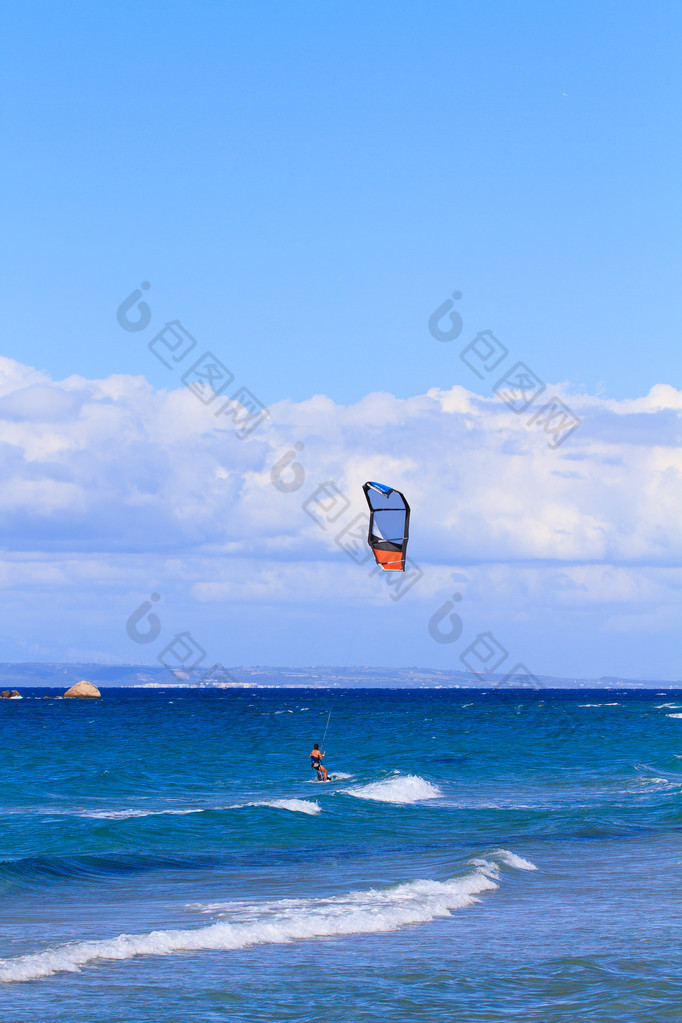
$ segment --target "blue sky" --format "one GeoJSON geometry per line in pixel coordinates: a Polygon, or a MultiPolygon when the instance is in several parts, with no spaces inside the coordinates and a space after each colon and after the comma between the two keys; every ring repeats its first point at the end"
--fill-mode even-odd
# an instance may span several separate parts
{"type": "MultiPolygon", "coordinates": [[[[336,472],[340,486],[354,486],[357,445],[342,411],[380,390],[400,401],[460,386],[474,392],[473,405],[446,413],[499,423],[490,380],[480,381],[459,357],[461,346],[485,328],[594,424],[591,447],[582,424],[579,459],[593,468],[612,456],[647,483],[662,474],[677,495],[679,462],[660,464],[659,426],[667,453],[679,449],[679,407],[670,394],[636,407],[656,385],[680,386],[678,358],[680,9],[671,3],[185,3],[31,4],[2,13],[2,72],[6,97],[3,232],[4,357],[39,372],[35,378],[7,365],[2,395],[23,391],[6,407],[5,444],[24,453],[6,478],[23,480],[6,511],[8,625],[3,659],[57,659],[79,650],[106,659],[144,659],[152,650],[124,647],[120,619],[130,604],[160,587],[168,618],[204,633],[213,658],[229,663],[453,664],[453,648],[424,638],[423,616],[446,598],[465,562],[471,585],[471,629],[503,628],[510,619],[502,576],[520,561],[542,562],[540,576],[508,592],[524,659],[539,673],[619,674],[676,677],[680,548],[655,516],[638,548],[635,524],[613,523],[618,543],[566,550],[562,564],[597,563],[618,574],[629,560],[656,561],[636,570],[668,573],[664,594],[639,575],[577,608],[548,620],[543,596],[556,588],[556,561],[547,549],[530,551],[507,524],[451,549],[445,562],[424,543],[414,551],[435,568],[418,614],[390,601],[370,613],[354,586],[337,600],[275,599],[266,587],[241,599],[235,565],[247,581],[262,570],[248,515],[226,531],[221,520],[188,527],[193,514],[202,519],[200,478],[184,485],[197,496],[196,512],[181,506],[183,460],[224,439],[185,414],[186,450],[173,449],[174,490],[164,506],[164,564],[160,564],[154,516],[128,514],[165,488],[156,445],[164,393],[183,388],[178,375],[154,358],[146,344],[167,320],[177,319],[265,404],[290,417],[291,437],[279,423],[249,465],[240,445],[220,462],[225,472],[243,472],[234,494],[248,495],[253,476],[303,436],[339,451],[333,466],[318,452],[320,472],[336,472]],[[428,316],[457,288],[464,327],[459,341],[442,344],[428,334],[428,316]],[[116,307],[144,280],[152,318],[148,332],[125,332],[116,324],[116,307]],[[121,421],[82,436],[66,426],[94,402],[116,407],[121,421]],[[149,458],[114,458],[117,428],[136,420],[149,458]],[[127,382],[95,392],[88,382],[51,393],[24,390],[75,375],[87,382],[123,374],[127,382]],[[640,588],[640,631],[615,625],[628,587],[640,588]],[[41,474],[63,489],[26,516],[41,474]],[[63,559],[69,555],[85,583],[73,591],[63,559]],[[128,483],[105,508],[111,472],[128,483]],[[307,402],[316,394],[330,403],[311,422],[307,402]],[[472,562],[499,564],[498,586],[482,567],[477,579],[472,562]],[[55,402],[48,430],[34,402],[55,402]],[[618,445],[649,454],[634,467],[618,445]],[[153,390],[146,398],[130,377],[144,377],[153,390]],[[377,626],[395,642],[374,643],[377,626]]],[[[418,488],[420,456],[430,481],[450,457],[439,456],[440,421],[426,429],[406,476],[418,488]]],[[[467,479],[467,493],[456,492],[449,472],[439,530],[488,489],[485,474],[467,479]]],[[[375,429],[386,470],[400,476],[400,449],[386,465],[384,452],[404,416],[406,406],[382,407],[375,429]]],[[[616,510],[581,493],[569,529],[597,516],[603,534],[616,510]]],[[[305,558],[314,566],[316,549],[297,501],[280,514],[300,530],[286,557],[307,537],[305,558]]],[[[518,436],[505,420],[506,439],[483,427],[481,449],[493,462],[518,436]]],[[[492,496],[476,515],[518,502],[515,488],[492,496]]],[[[579,454],[567,443],[543,469],[550,475],[579,454]]],[[[572,581],[594,596],[596,580],[572,581]]],[[[616,505],[631,498],[618,479],[616,505]]],[[[339,552],[324,551],[325,572],[339,552]]]]}

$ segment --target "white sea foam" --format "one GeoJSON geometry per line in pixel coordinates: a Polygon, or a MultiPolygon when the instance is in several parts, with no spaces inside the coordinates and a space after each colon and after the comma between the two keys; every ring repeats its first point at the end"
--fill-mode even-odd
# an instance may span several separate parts
{"type": "Polygon", "coordinates": [[[666,717],[671,718],[682,718],[682,713],[674,713],[670,714],[667,714],[666,717]]]}
{"type": "MultiPolygon", "coordinates": [[[[350,780],[356,777],[352,774],[341,772],[329,772],[328,778],[326,783],[316,777],[312,777],[305,780],[304,784],[320,786],[319,785],[327,785],[330,782],[337,782],[350,780]]],[[[336,790],[340,792],[344,790],[336,790]]]]}
{"type": "MultiPolygon", "coordinates": [[[[353,779],[355,777],[353,774],[339,771],[330,771],[328,777],[328,782],[341,781],[345,781],[353,779]]],[[[321,780],[315,777],[306,779],[305,784],[316,784],[314,785],[322,784],[321,780]]]]}
{"type": "Polygon", "coordinates": [[[537,866],[530,861],[519,856],[508,850],[500,849],[496,849],[489,855],[495,859],[499,859],[507,865],[516,869],[530,871],[538,870],[537,866]]]}
{"type": "Polygon", "coordinates": [[[261,801],[242,804],[237,804],[227,807],[227,809],[240,809],[248,807],[268,807],[287,810],[293,812],[299,812],[311,815],[315,815],[321,813],[321,808],[316,802],[293,798],[295,799],[281,799],[269,801],[261,801]]]}
{"type": "Polygon", "coordinates": [[[147,810],[135,809],[119,810],[85,811],[78,814],[78,816],[97,819],[121,820],[161,815],[185,815],[224,810],[241,809],[248,807],[262,806],[304,813],[312,816],[321,812],[318,804],[312,801],[297,799],[281,799],[270,801],[264,801],[241,804],[234,804],[222,807],[209,807],[185,809],[169,809],[147,810]]]}
{"type": "Polygon", "coordinates": [[[655,705],[657,709],[678,709],[682,707],[679,703],[663,703],[659,705],[655,705]]]}
{"type": "Polygon", "coordinates": [[[472,866],[476,866],[488,874],[492,873],[494,877],[498,877],[500,872],[499,864],[504,862],[508,866],[513,866],[514,871],[538,871],[537,866],[529,859],[525,859],[521,856],[517,856],[515,852],[511,852],[507,849],[493,849],[493,851],[486,854],[486,856],[476,856],[469,860],[472,866]]]}
{"type": "Polygon", "coordinates": [[[654,791],[657,793],[678,793],[682,790],[679,782],[672,779],[656,777],[651,778],[639,778],[634,787],[626,787],[623,791],[629,795],[649,795],[654,791]],[[658,787],[652,790],[652,786],[658,787]]]}
{"type": "Polygon", "coordinates": [[[92,819],[103,819],[120,820],[161,815],[182,815],[200,813],[205,811],[201,808],[195,808],[193,809],[164,809],[152,810],[130,809],[116,811],[112,810],[104,811],[84,811],[77,816],[85,817],[92,819]]]}
{"type": "Polygon", "coordinates": [[[283,809],[295,812],[299,812],[311,815],[315,815],[321,812],[320,806],[315,802],[307,800],[297,799],[282,799],[263,803],[262,805],[283,809]]]}
{"type": "Polygon", "coordinates": [[[353,788],[341,790],[346,794],[363,799],[400,804],[410,804],[439,797],[443,794],[439,788],[421,777],[413,775],[405,776],[396,776],[376,782],[353,788]]]}
{"type": "Polygon", "coordinates": [[[128,960],[141,955],[167,955],[172,953],[208,950],[229,950],[315,938],[391,932],[408,925],[424,924],[476,903],[480,894],[499,888],[499,861],[525,869],[534,869],[526,861],[505,850],[498,850],[464,875],[447,881],[415,880],[379,890],[369,889],[327,898],[305,899],[280,899],[257,904],[213,903],[191,907],[202,912],[220,914],[221,919],[207,926],[122,935],[106,939],[72,942],[40,952],[0,961],[0,982],[27,981],[64,972],[77,972],[87,964],[104,960],[128,960]]]}

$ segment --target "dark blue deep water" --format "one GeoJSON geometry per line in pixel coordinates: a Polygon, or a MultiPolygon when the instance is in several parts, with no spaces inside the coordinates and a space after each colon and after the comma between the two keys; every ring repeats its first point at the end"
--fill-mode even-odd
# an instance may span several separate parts
{"type": "Polygon", "coordinates": [[[659,1023],[682,1020],[680,868],[682,864],[682,693],[617,691],[327,690],[295,689],[175,690],[107,689],[100,701],[42,699],[46,690],[24,690],[24,700],[0,701],[3,762],[0,852],[0,1022],[7,1023],[322,1021],[329,1023],[441,1021],[659,1023]],[[309,767],[308,751],[322,736],[331,709],[326,745],[332,782],[318,783],[309,767]]]}

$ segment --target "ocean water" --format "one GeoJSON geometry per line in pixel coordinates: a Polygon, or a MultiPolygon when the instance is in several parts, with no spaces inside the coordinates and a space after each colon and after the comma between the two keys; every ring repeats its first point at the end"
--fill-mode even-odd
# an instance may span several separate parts
{"type": "Polygon", "coordinates": [[[0,867],[0,1022],[7,1023],[278,1021],[348,1023],[397,1021],[662,1023],[682,1020],[680,872],[682,865],[682,692],[422,690],[104,690],[102,701],[46,700],[38,689],[0,704],[3,760],[0,867]],[[316,782],[307,757],[313,742],[321,740],[331,710],[326,749],[331,782],[316,782]]]}

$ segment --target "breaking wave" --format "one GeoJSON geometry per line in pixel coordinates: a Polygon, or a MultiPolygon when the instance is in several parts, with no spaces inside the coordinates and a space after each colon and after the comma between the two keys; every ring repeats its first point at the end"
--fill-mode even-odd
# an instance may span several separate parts
{"type": "Polygon", "coordinates": [[[311,815],[319,814],[321,811],[320,805],[313,801],[298,799],[281,799],[269,801],[263,801],[240,804],[235,804],[227,809],[239,809],[247,807],[269,807],[279,809],[284,809],[293,812],[299,812],[311,815]]]}
{"type": "Polygon", "coordinates": [[[439,788],[421,777],[414,775],[393,777],[377,782],[342,790],[344,793],[358,798],[397,804],[411,804],[439,797],[443,794],[439,788]]]}
{"type": "Polygon", "coordinates": [[[196,808],[192,809],[168,809],[146,810],[136,809],[91,811],[79,813],[79,816],[85,817],[91,819],[99,819],[122,820],[152,816],[165,815],[184,815],[204,812],[204,808],[196,808]]]}
{"type": "MultiPolygon", "coordinates": [[[[530,861],[519,856],[508,850],[501,849],[497,849],[487,855],[515,869],[530,871],[537,871],[537,866],[530,861]]],[[[485,866],[489,860],[482,859],[474,859],[469,862],[476,865],[485,866]]]]}
{"type": "Polygon", "coordinates": [[[507,850],[498,850],[472,862],[473,869],[461,876],[444,881],[415,880],[380,889],[368,889],[326,898],[278,899],[263,903],[211,903],[189,907],[202,912],[220,915],[220,919],[207,926],[121,935],[112,938],[72,942],[40,952],[0,961],[0,982],[28,981],[64,972],[79,972],[82,967],[97,961],[129,960],[135,957],[210,950],[229,950],[315,938],[390,932],[409,925],[424,924],[476,903],[483,892],[497,890],[501,865],[527,870],[537,869],[533,865],[507,850]]]}

